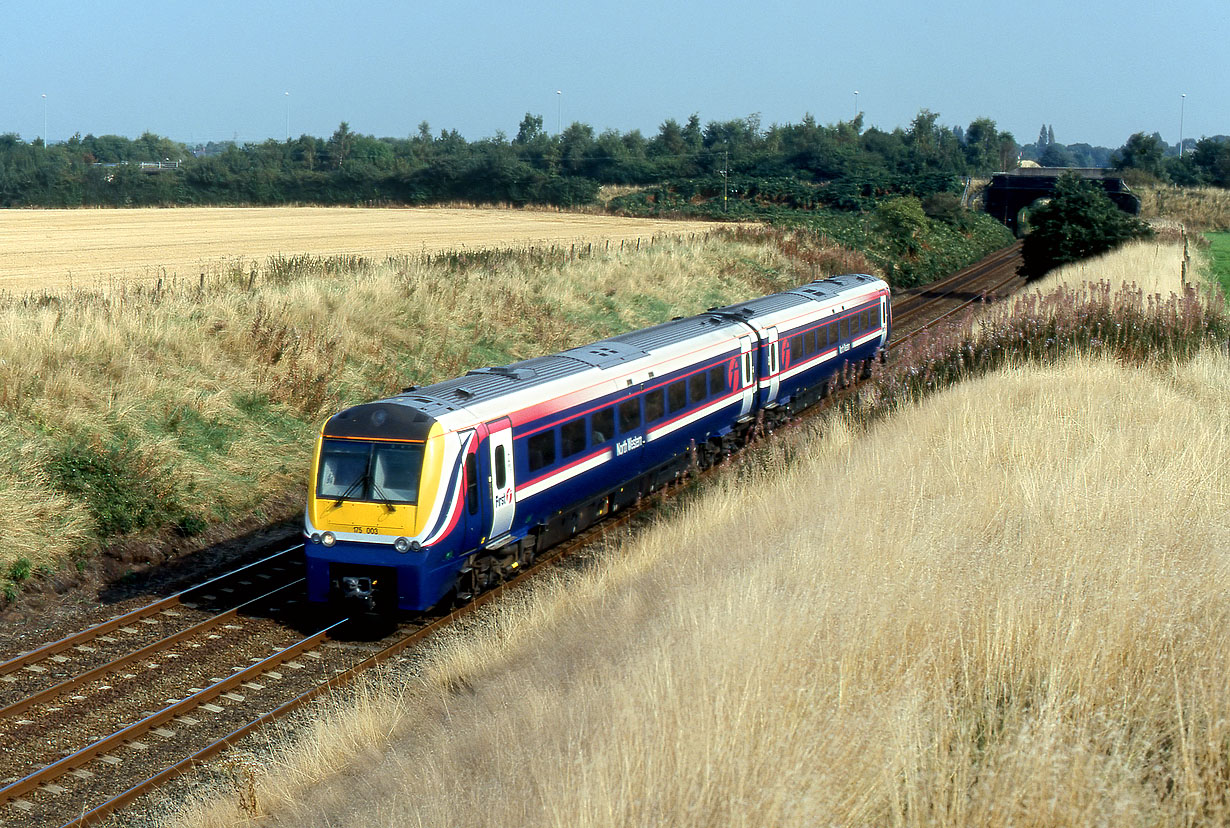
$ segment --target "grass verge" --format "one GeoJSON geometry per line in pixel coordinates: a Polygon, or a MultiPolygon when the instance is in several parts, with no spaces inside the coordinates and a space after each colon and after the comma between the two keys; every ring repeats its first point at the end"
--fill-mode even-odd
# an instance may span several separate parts
{"type": "Polygon", "coordinates": [[[1220,285],[1223,294],[1230,303],[1230,231],[1220,233],[1206,233],[1205,238],[1210,242],[1209,253],[1211,260],[1211,272],[1220,285]]]}

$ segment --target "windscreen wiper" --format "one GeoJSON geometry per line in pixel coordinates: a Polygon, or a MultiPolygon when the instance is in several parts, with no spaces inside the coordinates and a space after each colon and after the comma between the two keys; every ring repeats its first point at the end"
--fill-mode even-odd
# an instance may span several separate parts
{"type": "Polygon", "coordinates": [[[366,483],[370,478],[370,472],[366,471],[361,475],[344,491],[338,495],[330,509],[336,508],[342,505],[345,499],[351,495],[359,486],[366,483]]]}

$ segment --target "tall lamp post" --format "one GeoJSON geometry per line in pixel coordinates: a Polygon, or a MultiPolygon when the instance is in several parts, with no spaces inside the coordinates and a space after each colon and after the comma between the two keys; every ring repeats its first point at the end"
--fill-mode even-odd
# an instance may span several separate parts
{"type": "Polygon", "coordinates": [[[1183,126],[1185,102],[1186,95],[1185,93],[1181,95],[1180,133],[1179,134],[1179,158],[1181,159],[1183,155],[1183,126]]]}
{"type": "Polygon", "coordinates": [[[562,135],[562,90],[557,90],[557,135],[562,135]]]}
{"type": "Polygon", "coordinates": [[[858,102],[858,97],[859,93],[856,89],[853,94],[854,94],[854,117],[856,120],[859,113],[858,102]]]}
{"type": "Polygon", "coordinates": [[[286,115],[285,120],[286,124],[285,129],[286,141],[289,142],[289,132],[290,110],[290,104],[289,91],[285,91],[286,115]]]}
{"type": "Polygon", "coordinates": [[[44,128],[43,132],[44,146],[48,146],[47,125],[47,96],[45,93],[41,95],[44,106],[44,128]]]}

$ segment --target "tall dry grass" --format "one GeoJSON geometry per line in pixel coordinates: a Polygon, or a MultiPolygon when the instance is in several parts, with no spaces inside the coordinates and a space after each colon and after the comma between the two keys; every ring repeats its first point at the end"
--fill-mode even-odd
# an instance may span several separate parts
{"type": "MultiPolygon", "coordinates": [[[[1085,356],[1039,367],[1014,364],[931,397],[862,433],[838,420],[757,454],[643,537],[616,542],[593,569],[537,584],[440,642],[423,664],[337,703],[290,737],[271,740],[254,794],[265,825],[1071,825],[1216,825],[1230,821],[1230,595],[1230,355],[1206,350],[1192,360],[1143,364],[1085,356]]],[[[222,781],[193,804],[173,804],[169,825],[245,825],[222,781]]]]}
{"type": "Polygon", "coordinates": [[[1139,191],[1142,202],[1141,217],[1177,220],[1183,223],[1192,232],[1201,232],[1211,230],[1230,230],[1230,190],[1213,187],[1183,188],[1161,187],[1145,187],[1139,191]]]}

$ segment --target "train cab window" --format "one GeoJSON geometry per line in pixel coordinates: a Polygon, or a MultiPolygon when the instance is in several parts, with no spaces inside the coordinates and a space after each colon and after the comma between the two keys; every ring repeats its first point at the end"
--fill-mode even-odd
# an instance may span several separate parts
{"type": "Polygon", "coordinates": [[[690,401],[694,404],[704,400],[707,396],[706,377],[704,372],[698,372],[690,376],[688,383],[688,389],[690,401]]]}
{"type": "Polygon", "coordinates": [[[679,380],[669,385],[667,393],[670,413],[674,413],[687,407],[686,380],[679,380]]]}
{"type": "Polygon", "coordinates": [[[527,444],[528,452],[528,467],[531,472],[553,464],[555,460],[555,430],[551,429],[530,437],[527,444]]]}
{"type": "Polygon", "coordinates": [[[498,445],[494,453],[494,467],[495,487],[500,490],[504,489],[506,481],[506,460],[505,447],[502,445],[498,445]]]}
{"type": "Polygon", "coordinates": [[[709,371],[709,387],[711,394],[716,396],[727,392],[727,370],[725,364],[712,367],[709,371]]]}
{"type": "Polygon", "coordinates": [[[645,419],[647,423],[651,423],[662,418],[665,414],[665,394],[663,389],[658,388],[645,395],[645,419]]]}
{"type": "Polygon", "coordinates": [[[840,340],[848,340],[850,337],[850,321],[848,317],[842,319],[840,322],[840,340]]]}
{"type": "Polygon", "coordinates": [[[640,398],[634,398],[621,402],[618,408],[620,432],[622,434],[626,434],[639,428],[641,424],[641,409],[640,398]]]}
{"type": "Polygon", "coordinates": [[[591,431],[590,435],[591,445],[598,445],[614,437],[614,410],[611,406],[593,414],[591,420],[591,431]]]}
{"type": "Polygon", "coordinates": [[[804,342],[804,334],[798,334],[791,337],[789,341],[790,359],[793,364],[806,357],[804,342]]]}
{"type": "Polygon", "coordinates": [[[466,456],[465,467],[466,477],[467,507],[468,513],[472,515],[477,513],[479,502],[479,495],[478,476],[476,454],[472,453],[466,456]]]}
{"type": "Polygon", "coordinates": [[[561,441],[561,458],[567,458],[586,450],[586,425],[584,417],[579,417],[564,424],[560,429],[561,441]]]}

